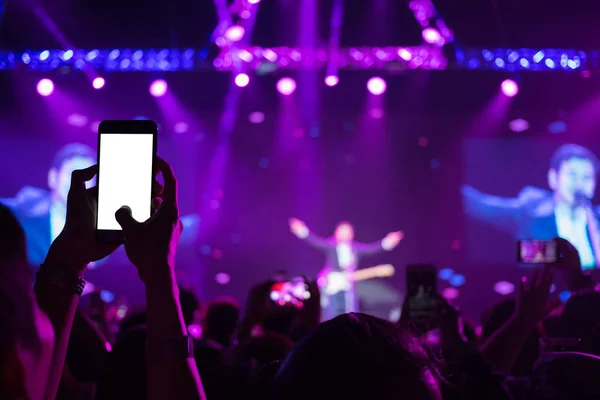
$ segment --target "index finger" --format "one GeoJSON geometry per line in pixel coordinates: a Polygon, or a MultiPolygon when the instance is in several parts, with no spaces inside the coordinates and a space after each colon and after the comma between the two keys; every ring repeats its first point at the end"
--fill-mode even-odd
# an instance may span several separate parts
{"type": "Polygon", "coordinates": [[[541,283],[544,285],[550,286],[552,284],[553,278],[553,274],[552,267],[548,265],[543,270],[541,279],[541,283]]]}
{"type": "Polygon", "coordinates": [[[85,188],[85,183],[91,180],[97,174],[98,170],[98,165],[93,165],[87,168],[79,170],[74,170],[71,175],[71,183],[70,188],[85,188]]]}
{"type": "Polygon", "coordinates": [[[163,159],[158,156],[157,155],[155,159],[156,163],[157,171],[160,171],[162,173],[164,181],[164,190],[162,196],[163,200],[163,204],[168,203],[173,204],[177,204],[178,192],[178,184],[174,174],[171,166],[163,159]]]}

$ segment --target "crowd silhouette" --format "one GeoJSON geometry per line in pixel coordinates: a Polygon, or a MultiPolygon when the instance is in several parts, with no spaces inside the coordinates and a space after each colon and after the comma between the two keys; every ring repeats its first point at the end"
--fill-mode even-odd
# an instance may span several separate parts
{"type": "Polygon", "coordinates": [[[183,228],[178,207],[178,182],[169,164],[157,156],[156,163],[164,184],[155,183],[154,214],[147,222],[136,222],[126,206],[115,214],[126,238],[124,248],[145,287],[146,309],[130,312],[116,323],[109,308],[97,293],[89,294],[88,308],[79,305],[87,265],[109,256],[118,246],[96,243],[95,226],[97,188],[85,188],[98,172],[96,166],[73,172],[67,198],[65,227],[53,242],[35,277],[30,272],[24,229],[9,209],[0,204],[0,399],[74,399],[78,400],[159,399],[273,399],[371,399],[375,400],[522,399],[599,399],[600,389],[596,375],[600,368],[600,294],[591,276],[583,271],[577,250],[566,240],[555,238],[560,256],[559,260],[536,271],[531,278],[520,280],[515,297],[492,307],[483,317],[480,330],[440,295],[437,299],[438,311],[428,325],[436,328],[439,340],[433,341],[403,311],[397,324],[363,313],[347,313],[322,322],[318,283],[307,281],[309,294],[300,305],[278,305],[268,297],[273,281],[265,281],[252,288],[243,307],[231,298],[219,298],[202,305],[194,293],[178,286],[175,273],[177,247],[183,228]],[[551,301],[550,286],[561,279],[573,294],[564,305],[551,301]]]}

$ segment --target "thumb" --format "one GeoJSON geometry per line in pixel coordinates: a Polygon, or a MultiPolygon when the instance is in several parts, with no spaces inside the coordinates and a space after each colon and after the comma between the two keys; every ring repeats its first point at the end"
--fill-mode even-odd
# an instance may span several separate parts
{"type": "Polygon", "coordinates": [[[124,232],[130,230],[137,222],[133,218],[131,209],[127,206],[123,206],[115,212],[115,217],[117,221],[122,228],[124,232]]]}

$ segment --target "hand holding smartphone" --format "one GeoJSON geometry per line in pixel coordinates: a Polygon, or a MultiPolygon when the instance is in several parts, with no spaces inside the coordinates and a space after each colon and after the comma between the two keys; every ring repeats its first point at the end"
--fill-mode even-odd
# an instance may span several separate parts
{"type": "Polygon", "coordinates": [[[430,264],[414,264],[406,266],[406,274],[407,294],[405,310],[408,314],[408,318],[413,325],[421,332],[426,332],[436,327],[438,319],[437,280],[437,270],[435,266],[430,264]]]}
{"type": "Polygon", "coordinates": [[[283,281],[275,282],[271,287],[269,297],[276,305],[283,306],[289,304],[293,305],[297,307],[302,307],[302,303],[306,300],[310,299],[310,293],[308,285],[304,278],[299,277],[288,281],[283,281]]]}
{"type": "Polygon", "coordinates": [[[124,206],[130,207],[134,220],[142,222],[150,218],[152,211],[152,191],[155,167],[154,162],[157,149],[157,126],[155,122],[146,120],[128,120],[126,121],[104,121],[99,125],[98,154],[98,206],[96,226],[96,237],[98,242],[105,243],[124,243],[124,237],[122,229],[115,217],[115,212],[124,206]]]}

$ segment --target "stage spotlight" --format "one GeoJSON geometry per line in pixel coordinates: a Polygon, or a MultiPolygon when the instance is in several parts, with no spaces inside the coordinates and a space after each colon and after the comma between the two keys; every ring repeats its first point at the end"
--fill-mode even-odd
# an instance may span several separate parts
{"type": "Polygon", "coordinates": [[[501,85],[501,89],[504,95],[508,97],[513,97],[517,95],[519,90],[518,85],[516,82],[511,79],[507,79],[503,81],[501,85]]]}
{"type": "Polygon", "coordinates": [[[443,298],[444,298],[449,301],[455,300],[459,297],[460,293],[461,292],[457,289],[453,287],[448,287],[444,289],[443,289],[441,293],[443,298]]]}
{"type": "Polygon", "coordinates": [[[505,296],[510,294],[514,292],[515,288],[514,284],[511,283],[506,281],[500,281],[494,284],[494,291],[499,294],[505,296]]]}
{"type": "Polygon", "coordinates": [[[452,286],[456,287],[460,287],[464,285],[466,281],[466,279],[463,275],[459,274],[455,274],[457,275],[453,275],[449,280],[449,282],[452,286]]]}
{"type": "Polygon", "coordinates": [[[561,133],[565,132],[567,130],[567,126],[565,122],[558,120],[560,121],[555,121],[549,124],[548,126],[548,130],[549,132],[554,134],[561,133]]]}
{"type": "Polygon", "coordinates": [[[265,117],[264,113],[257,111],[258,112],[253,112],[249,114],[249,121],[254,124],[259,124],[265,121],[265,117]]]}
{"type": "Polygon", "coordinates": [[[386,91],[387,87],[386,83],[382,78],[378,77],[372,77],[367,83],[367,87],[370,93],[374,94],[375,95],[380,95],[384,93],[386,91]]]}
{"type": "Polygon", "coordinates": [[[332,87],[338,84],[340,78],[334,75],[330,75],[326,77],[325,78],[325,84],[328,86],[332,87]]]}
{"type": "Polygon", "coordinates": [[[439,270],[438,275],[440,279],[448,281],[454,274],[454,272],[452,269],[448,268],[444,268],[444,269],[439,270]]]}
{"type": "Polygon", "coordinates": [[[509,122],[509,128],[514,132],[518,133],[523,132],[529,129],[529,122],[521,118],[519,118],[509,122]]]}
{"type": "Polygon", "coordinates": [[[279,92],[284,95],[291,95],[296,89],[296,83],[292,78],[286,77],[285,78],[281,78],[277,83],[276,87],[279,92]]]}
{"type": "Polygon", "coordinates": [[[159,79],[152,82],[149,89],[151,95],[155,97],[160,97],[164,95],[167,91],[168,87],[167,82],[161,79],[159,79]]]}
{"type": "Polygon", "coordinates": [[[398,56],[404,60],[405,61],[410,61],[412,58],[412,53],[408,50],[404,48],[402,48],[398,50],[398,56]]]}
{"type": "Polygon", "coordinates": [[[250,79],[248,75],[243,73],[239,73],[235,78],[235,84],[239,87],[246,87],[249,83],[250,79]]]}
{"type": "Polygon", "coordinates": [[[422,32],[422,36],[424,40],[428,43],[433,44],[443,45],[444,44],[444,40],[441,35],[439,31],[437,29],[430,27],[426,27],[422,32]]]}
{"type": "Polygon", "coordinates": [[[70,125],[81,128],[87,125],[88,121],[88,117],[78,114],[71,114],[67,119],[69,125],[70,125]]]}
{"type": "Polygon", "coordinates": [[[221,273],[217,273],[215,277],[215,280],[218,284],[225,285],[229,283],[230,283],[231,279],[230,275],[226,273],[222,272],[221,273]]]}
{"type": "Polygon", "coordinates": [[[37,91],[40,95],[45,97],[50,95],[53,93],[54,89],[54,85],[52,81],[50,79],[44,78],[39,81],[37,85],[37,91]]]}
{"type": "Polygon", "coordinates": [[[233,42],[237,42],[241,40],[244,37],[245,31],[243,27],[238,25],[235,25],[228,28],[227,29],[225,33],[225,37],[229,40],[233,42]]]}
{"type": "Polygon", "coordinates": [[[248,0],[248,3],[251,4],[256,4],[260,2],[260,0],[248,0]]]}
{"type": "Polygon", "coordinates": [[[97,77],[93,80],[92,85],[94,89],[100,89],[104,87],[105,85],[105,79],[102,77],[97,77]]]}
{"type": "Polygon", "coordinates": [[[567,290],[566,290],[559,293],[559,297],[562,303],[566,303],[567,301],[571,296],[571,292],[567,290]]]}
{"type": "Polygon", "coordinates": [[[174,132],[178,134],[182,134],[187,132],[189,129],[189,125],[185,122],[179,122],[174,125],[174,132]]]}

